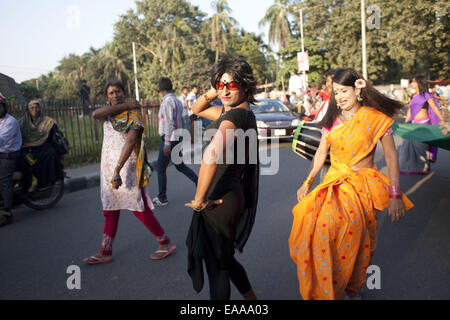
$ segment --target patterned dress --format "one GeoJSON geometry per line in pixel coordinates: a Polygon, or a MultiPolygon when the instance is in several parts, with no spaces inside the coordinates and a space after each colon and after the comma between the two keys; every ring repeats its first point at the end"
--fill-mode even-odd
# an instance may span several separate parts
{"type": "MultiPolygon", "coordinates": [[[[294,219],[289,242],[291,258],[296,262],[301,296],[305,299],[340,299],[346,290],[350,292],[359,292],[365,283],[367,269],[377,246],[377,211],[387,208],[389,200],[389,178],[376,170],[376,166],[355,171],[350,169],[365,158],[375,149],[376,145],[393,123],[392,119],[377,110],[367,107],[361,107],[352,119],[346,123],[335,126],[326,136],[330,149],[331,168],[321,183],[293,208],[294,219]]],[[[406,209],[410,209],[413,205],[406,196],[401,196],[406,209]]]]}
{"type": "Polygon", "coordinates": [[[141,191],[138,187],[136,171],[136,166],[137,160],[136,151],[134,150],[126,162],[121,171],[122,185],[119,189],[115,190],[112,187],[111,181],[113,177],[114,171],[120,157],[122,149],[125,144],[127,136],[126,134],[115,130],[112,126],[110,121],[105,121],[103,127],[103,141],[101,161],[101,181],[100,181],[103,210],[113,211],[114,210],[126,210],[144,212],[144,203],[142,198],[141,191]]]}

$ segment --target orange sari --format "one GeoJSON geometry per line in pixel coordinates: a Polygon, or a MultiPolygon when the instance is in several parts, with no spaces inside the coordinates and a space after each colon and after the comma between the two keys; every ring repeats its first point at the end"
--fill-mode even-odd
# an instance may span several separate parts
{"type": "MultiPolygon", "coordinates": [[[[341,298],[345,291],[350,293],[359,292],[365,283],[367,269],[377,246],[377,211],[387,208],[389,200],[389,178],[377,170],[376,166],[355,171],[350,169],[370,154],[393,122],[391,118],[376,110],[369,107],[361,107],[352,119],[346,123],[334,127],[325,137],[330,145],[331,168],[322,182],[293,208],[294,219],[289,241],[290,255],[296,264],[301,294],[304,300],[313,299],[324,300],[341,298]]],[[[412,202],[402,193],[402,200],[407,211],[414,206],[412,202]]]]}

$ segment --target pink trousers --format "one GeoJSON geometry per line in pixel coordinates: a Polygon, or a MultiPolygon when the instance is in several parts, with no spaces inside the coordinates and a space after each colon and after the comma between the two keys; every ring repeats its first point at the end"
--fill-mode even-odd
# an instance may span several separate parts
{"type": "MultiPolygon", "coordinates": [[[[153,212],[148,206],[146,197],[145,192],[141,188],[141,192],[144,203],[144,212],[133,211],[133,213],[150,231],[155,237],[158,242],[162,245],[170,243],[170,238],[168,237],[158,221],[155,217],[153,212]]],[[[112,211],[104,210],[105,222],[102,242],[100,252],[100,254],[105,255],[112,255],[112,245],[117,231],[120,214],[120,210],[116,210],[112,211]]]]}

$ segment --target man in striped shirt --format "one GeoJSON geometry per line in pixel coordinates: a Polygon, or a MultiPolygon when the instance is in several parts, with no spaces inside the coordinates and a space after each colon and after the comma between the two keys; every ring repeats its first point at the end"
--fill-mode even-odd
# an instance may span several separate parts
{"type": "MultiPolygon", "coordinates": [[[[163,97],[160,107],[159,114],[159,135],[161,136],[161,140],[157,164],[158,179],[159,189],[159,193],[157,197],[153,199],[154,204],[158,206],[164,206],[168,204],[166,190],[167,192],[167,177],[166,172],[170,159],[172,149],[178,144],[182,142],[182,138],[176,138],[175,134],[175,130],[183,128],[183,121],[182,117],[183,107],[181,102],[176,97],[173,92],[173,88],[171,80],[168,78],[161,78],[158,84],[159,90],[163,97]]],[[[175,165],[176,169],[186,176],[197,185],[198,176],[193,171],[182,162],[175,165]]]]}

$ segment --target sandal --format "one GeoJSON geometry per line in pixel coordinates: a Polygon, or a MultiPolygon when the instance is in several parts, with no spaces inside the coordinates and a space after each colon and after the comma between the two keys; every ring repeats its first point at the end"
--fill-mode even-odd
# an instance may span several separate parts
{"type": "Polygon", "coordinates": [[[112,261],[112,257],[110,256],[90,256],[92,257],[85,258],[83,261],[87,264],[92,265],[97,264],[108,263],[112,261]]]}
{"type": "Polygon", "coordinates": [[[166,249],[160,249],[156,250],[154,254],[151,257],[152,260],[160,260],[165,258],[176,250],[176,246],[174,245],[172,245],[169,249],[169,247],[166,249]]]}

